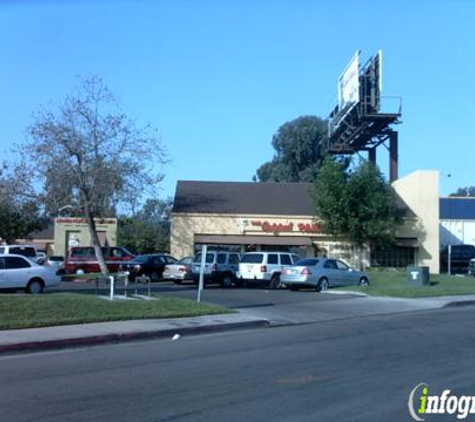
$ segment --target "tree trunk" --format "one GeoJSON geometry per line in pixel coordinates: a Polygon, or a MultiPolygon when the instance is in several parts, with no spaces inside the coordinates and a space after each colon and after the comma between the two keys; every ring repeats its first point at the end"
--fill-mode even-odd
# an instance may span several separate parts
{"type": "Polygon", "coordinates": [[[360,271],[364,271],[363,264],[363,260],[362,256],[363,252],[363,248],[362,245],[358,244],[356,246],[357,251],[358,263],[358,268],[360,271]]]}
{"type": "Polygon", "coordinates": [[[102,250],[97,232],[93,214],[88,204],[85,207],[85,212],[89,230],[91,238],[91,242],[95,252],[99,265],[101,273],[105,275],[109,273],[102,250]]]}

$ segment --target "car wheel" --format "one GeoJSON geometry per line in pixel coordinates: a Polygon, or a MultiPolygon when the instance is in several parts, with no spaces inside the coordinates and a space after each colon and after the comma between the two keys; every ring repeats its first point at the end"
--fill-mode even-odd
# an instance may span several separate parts
{"type": "Polygon", "coordinates": [[[160,278],[158,273],[156,272],[152,272],[150,276],[151,282],[158,282],[160,278]]]}
{"type": "Polygon", "coordinates": [[[174,280],[173,283],[177,285],[181,285],[182,284],[182,280],[174,280]]]}
{"type": "Polygon", "coordinates": [[[291,291],[297,291],[299,290],[299,286],[295,285],[290,285],[289,288],[291,291]]]}
{"type": "Polygon", "coordinates": [[[280,274],[274,274],[271,279],[270,281],[270,285],[271,289],[278,289],[282,288],[282,283],[280,278],[280,274]]]}
{"type": "Polygon", "coordinates": [[[320,279],[316,288],[317,292],[328,290],[329,286],[329,284],[328,279],[324,277],[320,279]]]}
{"type": "Polygon", "coordinates": [[[82,275],[86,273],[86,271],[82,268],[78,268],[75,270],[75,274],[78,275],[82,275]]]}
{"type": "Polygon", "coordinates": [[[42,280],[40,279],[32,279],[28,284],[26,290],[28,293],[33,294],[38,294],[42,293],[44,288],[44,284],[42,280]]]}
{"type": "Polygon", "coordinates": [[[231,274],[227,273],[225,273],[221,278],[220,282],[222,287],[228,288],[232,286],[233,280],[233,278],[231,274]]]}
{"type": "Polygon", "coordinates": [[[367,286],[369,285],[369,281],[367,277],[361,277],[361,279],[359,281],[359,285],[362,286],[367,286]]]}

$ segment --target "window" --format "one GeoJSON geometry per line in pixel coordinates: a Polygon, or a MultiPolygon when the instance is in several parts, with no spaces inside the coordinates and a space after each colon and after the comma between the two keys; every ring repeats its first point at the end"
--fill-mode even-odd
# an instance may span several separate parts
{"type": "Polygon", "coordinates": [[[23,256],[35,258],[36,256],[36,252],[35,248],[31,247],[19,246],[15,246],[17,247],[10,247],[10,253],[13,254],[23,255],[23,256]]]}
{"type": "Polygon", "coordinates": [[[241,263],[257,264],[261,264],[263,261],[264,255],[262,254],[244,254],[241,259],[241,263]]]}
{"type": "Polygon", "coordinates": [[[326,260],[328,261],[324,264],[324,268],[333,269],[337,269],[337,266],[335,261],[333,260],[326,260]]]}
{"type": "Polygon", "coordinates": [[[173,264],[177,263],[177,260],[175,258],[168,256],[166,256],[165,259],[166,263],[169,264],[173,264]]]}
{"type": "Polygon", "coordinates": [[[267,263],[270,264],[278,264],[278,255],[276,254],[269,254],[267,263]]]}
{"type": "Polygon", "coordinates": [[[237,254],[230,254],[229,257],[229,264],[238,264],[239,262],[239,255],[237,254]]]}
{"type": "Polygon", "coordinates": [[[318,264],[319,260],[320,259],[314,259],[308,258],[310,259],[301,259],[297,261],[296,261],[295,265],[302,266],[314,266],[318,264]]]}
{"type": "Polygon", "coordinates": [[[301,259],[299,255],[294,254],[290,255],[292,256],[292,259],[294,263],[295,263],[301,259]]]}
{"type": "Polygon", "coordinates": [[[153,258],[152,262],[157,265],[161,265],[166,263],[165,257],[159,256],[153,258]]]}
{"type": "Polygon", "coordinates": [[[282,254],[281,256],[280,254],[281,261],[281,265],[292,265],[292,261],[291,260],[290,255],[282,254]]]}
{"type": "Polygon", "coordinates": [[[0,270],[4,270],[5,268],[5,258],[0,258],[0,270]]]}
{"type": "Polygon", "coordinates": [[[6,269],[14,269],[27,268],[31,267],[30,263],[26,260],[22,258],[18,257],[5,257],[5,265],[6,269]]]}
{"type": "Polygon", "coordinates": [[[188,257],[184,258],[183,258],[177,262],[178,264],[183,265],[190,265],[192,262],[192,258],[188,257]]]}
{"type": "Polygon", "coordinates": [[[93,248],[91,247],[87,247],[85,248],[73,248],[71,251],[71,257],[80,258],[95,258],[95,254],[93,248]]]}
{"type": "Polygon", "coordinates": [[[407,266],[411,266],[415,264],[415,248],[409,247],[393,246],[395,247],[391,247],[382,249],[374,248],[371,249],[370,259],[370,263],[371,267],[381,267],[402,268],[406,268],[407,266]]]}
{"type": "Polygon", "coordinates": [[[125,254],[121,249],[117,248],[112,248],[111,251],[111,256],[116,258],[120,258],[124,257],[125,254]]]}
{"type": "MultiPolygon", "coordinates": [[[[206,263],[213,263],[214,259],[214,254],[210,253],[207,253],[206,256],[206,263]]],[[[200,252],[195,256],[194,261],[196,263],[201,263],[201,259],[202,253],[200,252]]]]}
{"type": "Polygon", "coordinates": [[[4,247],[0,247],[0,254],[3,254],[5,252],[5,248],[4,247]]]}
{"type": "Polygon", "coordinates": [[[349,270],[349,266],[344,263],[341,261],[336,261],[337,268],[340,270],[347,270],[345,271],[349,270]]]}
{"type": "Polygon", "coordinates": [[[220,253],[217,256],[217,263],[220,264],[224,264],[226,261],[226,254],[220,253]]]}

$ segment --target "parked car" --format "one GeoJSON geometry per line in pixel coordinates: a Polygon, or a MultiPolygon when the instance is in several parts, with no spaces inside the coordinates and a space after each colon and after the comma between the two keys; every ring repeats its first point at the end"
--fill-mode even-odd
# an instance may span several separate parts
{"type": "Polygon", "coordinates": [[[468,270],[468,274],[472,276],[475,276],[475,258],[470,260],[468,270]]]}
{"type": "Polygon", "coordinates": [[[323,258],[306,258],[298,261],[292,266],[287,266],[282,269],[281,282],[292,290],[296,290],[302,287],[315,287],[317,291],[327,290],[330,286],[361,285],[369,285],[369,278],[367,274],[353,269],[345,263],[339,260],[323,258]]]}
{"type": "MultiPolygon", "coordinates": [[[[459,244],[457,245],[451,245],[451,273],[454,274],[458,273],[461,274],[468,274],[470,260],[475,258],[475,246],[466,244],[459,244]]],[[[441,272],[448,272],[448,260],[449,250],[448,245],[442,249],[440,256],[440,266],[441,272]]]]}
{"type": "Polygon", "coordinates": [[[64,269],[65,260],[63,256],[56,255],[52,255],[48,257],[47,257],[44,263],[45,266],[55,267],[57,270],[62,269],[64,269]]]}
{"type": "Polygon", "coordinates": [[[193,257],[184,257],[175,263],[166,265],[163,274],[163,278],[167,280],[173,280],[175,284],[180,284],[184,280],[192,278],[192,267],[193,257]]]}
{"type": "MultiPolygon", "coordinates": [[[[68,274],[81,274],[101,271],[100,270],[99,265],[96,255],[92,246],[83,247],[80,246],[76,247],[72,247],[69,252],[65,264],[65,272],[68,274]]],[[[103,252],[107,267],[110,272],[117,272],[120,265],[124,262],[135,258],[135,255],[123,247],[102,247],[103,252]]]]}
{"type": "Polygon", "coordinates": [[[271,288],[278,288],[282,287],[281,280],[281,271],[283,267],[291,265],[301,259],[298,255],[287,252],[250,252],[242,255],[239,266],[239,270],[237,276],[241,283],[258,282],[268,283],[271,288]]]}
{"type": "MultiPolygon", "coordinates": [[[[221,251],[208,251],[206,255],[205,265],[203,274],[205,283],[219,283],[224,287],[231,287],[233,283],[239,284],[236,278],[236,272],[238,268],[240,257],[239,253],[235,252],[221,251]]],[[[200,252],[194,256],[192,267],[192,275],[194,283],[199,281],[201,267],[202,253],[200,252]]]]}
{"type": "Polygon", "coordinates": [[[132,260],[125,262],[120,266],[121,270],[129,272],[129,280],[133,281],[138,277],[144,275],[149,276],[152,282],[156,282],[163,278],[163,273],[166,265],[176,264],[177,259],[167,254],[146,254],[142,255],[138,255],[132,260]]]}
{"type": "Polygon", "coordinates": [[[24,256],[29,258],[37,262],[39,256],[36,248],[34,245],[18,244],[16,245],[0,245],[0,254],[15,254],[24,256]]]}
{"type": "Polygon", "coordinates": [[[60,278],[56,273],[55,269],[43,266],[38,264],[32,260],[21,255],[13,254],[0,254],[0,289],[9,289],[16,290],[23,289],[27,292],[33,294],[38,294],[42,292],[44,288],[56,285],[60,283],[60,278]]]}

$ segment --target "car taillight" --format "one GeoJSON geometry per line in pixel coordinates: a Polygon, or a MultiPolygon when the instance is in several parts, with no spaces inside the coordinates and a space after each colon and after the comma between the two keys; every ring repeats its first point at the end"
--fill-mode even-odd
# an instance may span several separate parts
{"type": "Polygon", "coordinates": [[[309,269],[305,267],[301,272],[302,275],[310,275],[312,274],[310,270],[309,269]]]}
{"type": "Polygon", "coordinates": [[[178,271],[181,272],[186,272],[186,268],[184,267],[179,267],[178,271]]]}
{"type": "Polygon", "coordinates": [[[214,271],[218,271],[218,264],[214,263],[216,264],[213,264],[212,269],[214,271]]]}
{"type": "Polygon", "coordinates": [[[262,273],[266,273],[267,271],[267,267],[266,265],[262,265],[260,268],[260,270],[262,273]]]}

